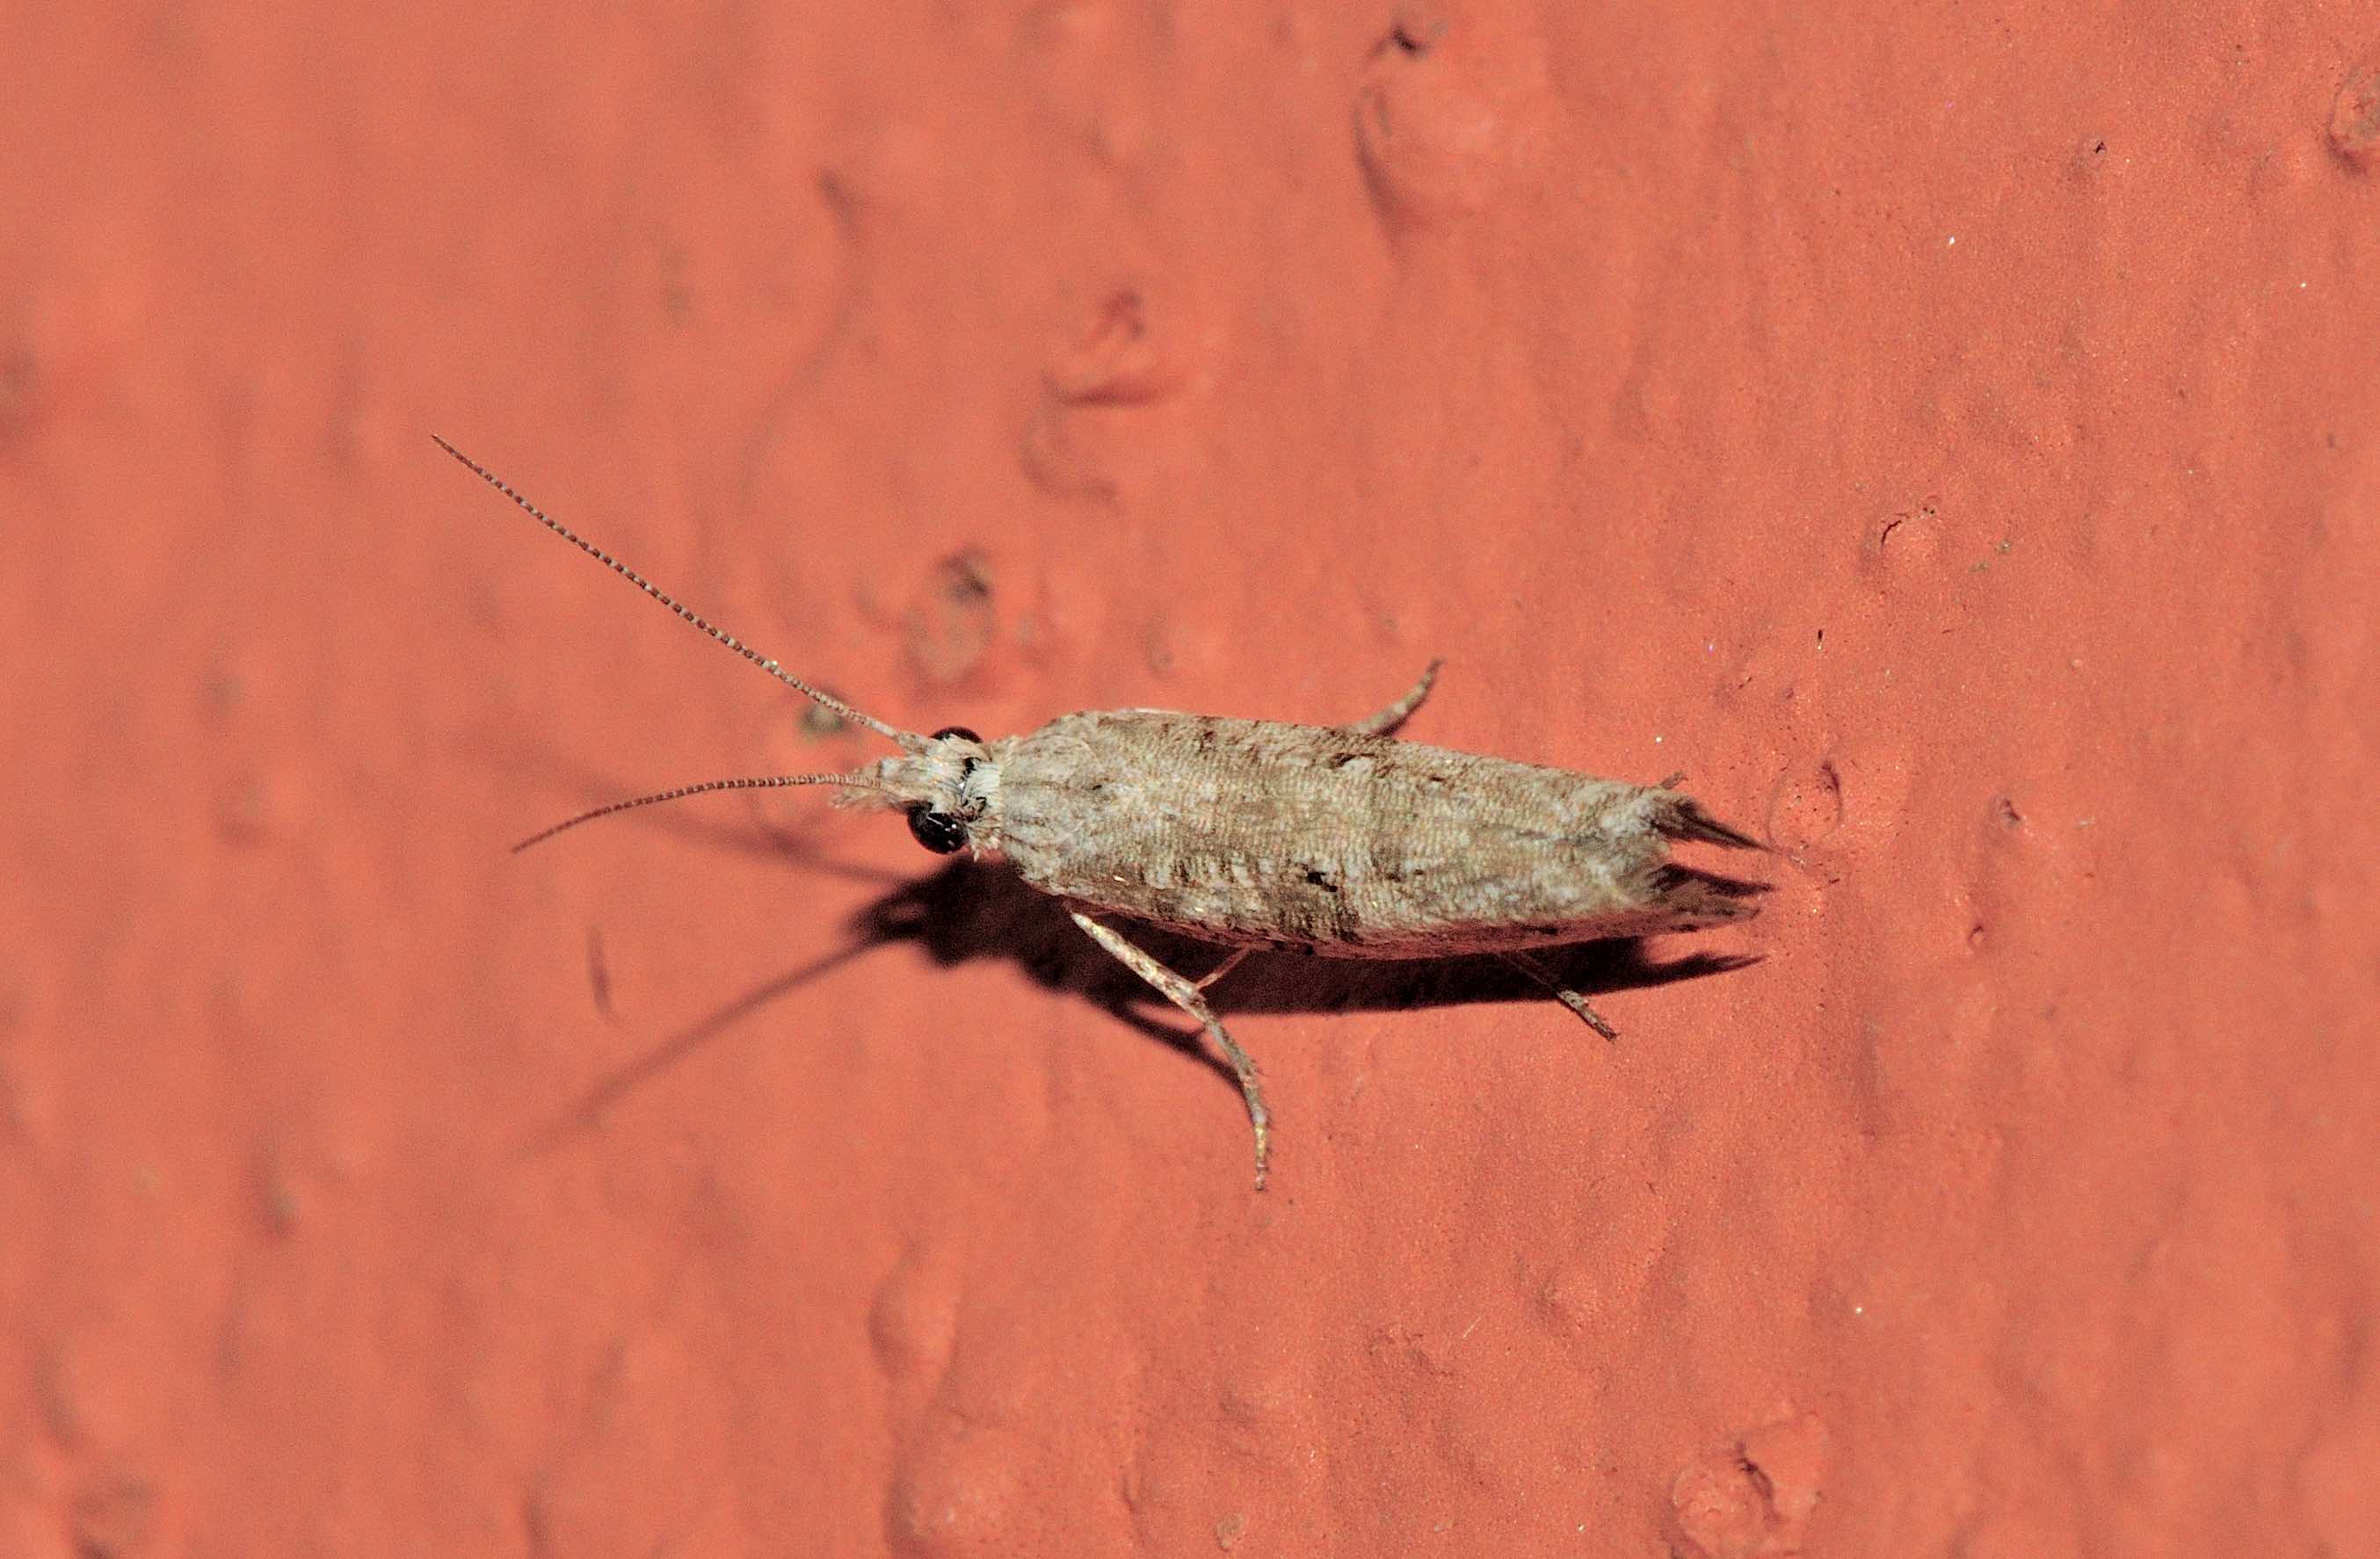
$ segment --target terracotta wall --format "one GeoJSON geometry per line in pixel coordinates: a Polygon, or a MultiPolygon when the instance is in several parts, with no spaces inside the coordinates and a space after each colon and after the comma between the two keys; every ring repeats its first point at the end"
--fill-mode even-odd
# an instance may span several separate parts
{"type": "Polygon", "coordinates": [[[2366,6],[1292,5],[1288,3],[15,7],[0,34],[0,1553],[12,1554],[2060,1554],[2380,1553],[2380,828],[2373,805],[2380,704],[2380,18],[2366,6]],[[438,453],[434,429],[792,668],[907,727],[1022,731],[1067,709],[1146,705],[1328,722],[1374,709],[1447,657],[1414,738],[1648,781],[1669,773],[1778,849],[1758,922],[1568,965],[1624,1036],[1612,1045],[1494,966],[1253,963],[1214,988],[1278,1112],[1273,1186],[1254,1196],[1236,1091],[1049,902],[801,790],[660,807],[509,857],[508,841],[586,805],[683,780],[852,765],[878,755],[547,537],[438,453]]]}

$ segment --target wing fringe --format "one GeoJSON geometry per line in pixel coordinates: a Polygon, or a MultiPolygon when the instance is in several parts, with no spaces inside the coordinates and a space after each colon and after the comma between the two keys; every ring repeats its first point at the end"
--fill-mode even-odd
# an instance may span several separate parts
{"type": "Polygon", "coordinates": [[[1718,821],[1691,797],[1673,792],[1665,794],[1652,819],[1655,829],[1668,838],[1715,844],[1730,848],[1766,850],[1767,845],[1718,821]]]}

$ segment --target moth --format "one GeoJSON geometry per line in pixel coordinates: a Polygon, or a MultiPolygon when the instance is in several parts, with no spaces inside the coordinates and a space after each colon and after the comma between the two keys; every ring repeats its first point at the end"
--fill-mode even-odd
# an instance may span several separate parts
{"type": "Polygon", "coordinates": [[[1257,949],[1377,961],[1496,954],[1610,1040],[1617,1032],[1533,954],[1551,947],[1708,928],[1752,916],[1751,885],[1672,864],[1673,840],[1753,851],[1766,847],[1714,817],[1670,779],[1652,787],[1397,740],[1395,733],[1429,695],[1441,663],[1434,661],[1404,696],[1365,719],[1327,726],[1135,709],[1067,713],[1026,734],[988,740],[959,725],[919,735],[867,714],[785,671],[542,512],[504,481],[439,437],[438,446],[542,525],[706,634],[826,709],[890,741],[899,752],[847,772],[714,780],[598,806],[528,837],[517,852],[601,816],[711,792],[833,786],[837,804],[898,810],[928,852],[1002,857],[1030,886],[1057,899],[1087,936],[1196,1022],[1236,1073],[1253,1131],[1256,1189],[1267,1182],[1272,1121],[1255,1063],[1217,1018],[1204,993],[1257,949]],[[1166,966],[1100,916],[1144,922],[1230,949],[1213,971],[1195,982],[1166,966]]]}

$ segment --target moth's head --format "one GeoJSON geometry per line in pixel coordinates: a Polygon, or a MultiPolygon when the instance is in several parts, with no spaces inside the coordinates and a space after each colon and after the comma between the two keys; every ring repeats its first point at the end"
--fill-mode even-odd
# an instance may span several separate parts
{"type": "Polygon", "coordinates": [[[930,852],[946,854],[989,843],[1000,773],[988,745],[972,731],[953,725],[927,736],[902,730],[808,683],[686,607],[609,554],[548,516],[505,482],[441,437],[440,447],[555,535],[610,569],[701,633],[833,714],[894,743],[902,754],[848,772],[749,777],[700,782],[595,807],[533,835],[513,847],[517,852],[588,822],[624,811],[710,792],[801,786],[835,786],[843,804],[892,807],[905,812],[913,836],[930,852]]]}
{"type": "Polygon", "coordinates": [[[911,833],[919,844],[934,853],[949,854],[979,843],[976,833],[994,806],[999,788],[999,768],[987,743],[968,728],[955,726],[940,729],[929,737],[908,739],[901,755],[881,759],[868,771],[869,786],[843,792],[851,804],[892,806],[905,813],[911,833]]]}

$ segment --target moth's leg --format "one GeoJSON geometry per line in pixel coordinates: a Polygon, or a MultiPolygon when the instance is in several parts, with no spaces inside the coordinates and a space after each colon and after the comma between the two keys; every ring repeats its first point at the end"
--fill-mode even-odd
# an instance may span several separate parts
{"type": "Polygon", "coordinates": [[[1543,986],[1607,1040],[1617,1040],[1618,1033],[1590,1007],[1583,996],[1562,985],[1558,977],[1532,956],[1520,952],[1506,952],[1499,955],[1502,961],[1543,986]]]}
{"type": "Polygon", "coordinates": [[[1429,693],[1443,661],[1434,659],[1411,690],[1396,702],[1363,720],[1353,723],[1343,729],[1362,735],[1390,735],[1420,707],[1429,693]]]}
{"type": "MultiPolygon", "coordinates": [[[[1269,1120],[1254,1062],[1220,1024],[1196,985],[1172,971],[1118,933],[1079,912],[1070,912],[1073,919],[1093,940],[1199,1023],[1229,1060],[1242,1087],[1253,1130],[1255,1154],[1255,1188],[1264,1189],[1268,1169],[1269,1120]]],[[[1224,968],[1237,961],[1236,953],[1224,968]]]]}
{"type": "Polygon", "coordinates": [[[1196,982],[1196,988],[1203,991],[1221,979],[1238,966],[1253,949],[1245,946],[1232,951],[1219,966],[1196,982]]]}

